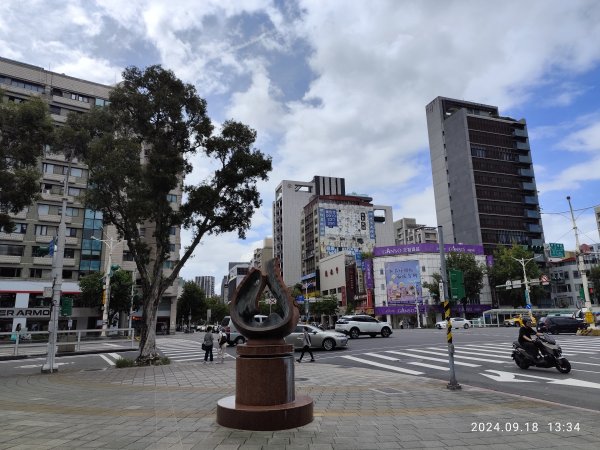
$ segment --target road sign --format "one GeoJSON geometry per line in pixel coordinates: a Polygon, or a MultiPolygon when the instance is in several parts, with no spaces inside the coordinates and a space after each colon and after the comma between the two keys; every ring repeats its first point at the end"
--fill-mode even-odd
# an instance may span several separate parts
{"type": "Polygon", "coordinates": [[[516,289],[522,288],[521,287],[521,280],[513,280],[512,283],[512,287],[516,289]]]}
{"type": "Polygon", "coordinates": [[[298,295],[296,298],[296,302],[300,304],[304,303],[304,296],[302,295],[298,295]]]}
{"type": "Polygon", "coordinates": [[[540,282],[544,285],[548,285],[549,283],[549,279],[548,275],[543,274],[540,278],[540,282]]]}
{"type": "Polygon", "coordinates": [[[507,280],[505,284],[507,290],[508,289],[512,289],[513,285],[512,287],[512,282],[511,280],[507,280]]]}
{"type": "Polygon", "coordinates": [[[565,256],[564,248],[564,244],[560,243],[549,243],[550,255],[551,258],[564,258],[565,256]]]}
{"type": "Polygon", "coordinates": [[[525,308],[527,309],[531,309],[531,304],[526,304],[525,308]]]}

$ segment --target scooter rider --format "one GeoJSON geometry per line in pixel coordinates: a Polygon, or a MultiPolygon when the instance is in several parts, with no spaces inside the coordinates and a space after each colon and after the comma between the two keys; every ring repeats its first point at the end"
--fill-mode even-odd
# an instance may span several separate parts
{"type": "Polygon", "coordinates": [[[537,362],[541,360],[541,358],[538,354],[538,349],[533,340],[532,336],[538,336],[542,334],[536,332],[532,327],[532,322],[530,318],[525,318],[523,322],[524,325],[520,328],[519,333],[518,342],[537,362]]]}

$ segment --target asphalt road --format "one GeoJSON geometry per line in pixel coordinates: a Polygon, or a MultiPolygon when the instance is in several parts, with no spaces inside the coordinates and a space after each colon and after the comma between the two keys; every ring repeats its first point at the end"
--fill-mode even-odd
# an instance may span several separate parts
{"type": "MultiPolygon", "coordinates": [[[[519,369],[511,358],[512,341],[516,339],[518,330],[514,328],[474,328],[466,330],[454,330],[455,360],[455,376],[458,384],[465,384],[600,411],[600,337],[565,335],[555,336],[572,365],[572,371],[568,374],[561,374],[554,369],[530,368],[526,370],[519,369]]],[[[335,364],[344,367],[367,367],[375,370],[388,372],[392,376],[397,373],[406,373],[424,377],[450,381],[450,375],[445,330],[425,329],[395,330],[390,338],[364,337],[349,341],[348,348],[331,351],[315,350],[316,363],[335,364]]],[[[172,364],[202,362],[204,354],[200,347],[204,332],[188,334],[180,334],[157,338],[157,344],[162,353],[170,357],[172,364]]],[[[116,359],[123,357],[136,358],[137,351],[59,357],[59,371],[87,371],[106,370],[114,366],[116,359]]],[[[20,374],[29,375],[39,373],[46,358],[29,358],[20,360],[0,361],[0,376],[20,374]]],[[[233,364],[236,353],[234,347],[228,347],[225,364],[233,364]]]]}

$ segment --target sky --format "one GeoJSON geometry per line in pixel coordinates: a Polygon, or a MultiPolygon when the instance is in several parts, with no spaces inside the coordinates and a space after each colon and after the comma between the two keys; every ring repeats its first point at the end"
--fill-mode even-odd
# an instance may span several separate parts
{"type": "MultiPolygon", "coordinates": [[[[575,249],[575,235],[566,197],[570,195],[581,243],[600,243],[593,207],[600,204],[600,2],[593,0],[506,0],[502,2],[415,0],[313,0],[305,1],[227,0],[5,0],[0,3],[0,55],[60,73],[110,85],[119,81],[124,67],[160,64],[196,87],[199,95],[207,100],[209,115],[217,125],[229,119],[244,122],[257,131],[256,147],[273,158],[273,168],[268,181],[259,184],[263,205],[256,213],[245,240],[239,240],[236,233],[205,238],[180,273],[186,281],[201,275],[214,275],[218,290],[229,261],[248,261],[265,237],[272,236],[271,214],[275,188],[283,180],[310,181],[315,175],[345,177],[347,191],[371,195],[376,204],[393,206],[394,220],[409,216],[428,226],[437,226],[424,107],[438,95],[498,106],[502,115],[527,121],[546,242],[564,243],[566,249],[575,249]]],[[[189,181],[202,180],[211,168],[199,157],[189,181]]],[[[183,246],[191,235],[182,233],[183,246]]]]}

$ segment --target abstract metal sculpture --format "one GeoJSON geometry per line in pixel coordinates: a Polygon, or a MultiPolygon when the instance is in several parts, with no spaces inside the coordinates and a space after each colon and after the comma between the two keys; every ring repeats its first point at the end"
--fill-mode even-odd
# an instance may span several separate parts
{"type": "Polygon", "coordinates": [[[231,319],[241,334],[247,338],[247,344],[237,346],[236,375],[236,395],[221,399],[217,404],[217,423],[227,427],[248,430],[270,431],[293,428],[309,424],[313,419],[313,401],[309,396],[295,394],[294,381],[294,363],[293,346],[285,343],[283,338],[292,332],[298,324],[299,310],[282,279],[276,260],[270,260],[267,264],[266,276],[260,270],[252,269],[244,279],[236,292],[230,307],[231,319]],[[254,320],[254,316],[259,313],[258,302],[266,285],[270,290],[281,314],[273,313],[264,321],[260,323],[254,320]]]}

